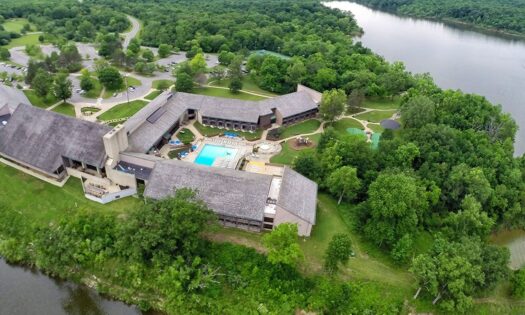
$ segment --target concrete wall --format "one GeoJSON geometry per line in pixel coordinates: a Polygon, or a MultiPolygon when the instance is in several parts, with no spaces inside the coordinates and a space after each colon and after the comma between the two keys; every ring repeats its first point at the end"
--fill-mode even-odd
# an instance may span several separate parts
{"type": "Polygon", "coordinates": [[[275,112],[276,120],[276,124],[281,125],[283,124],[283,117],[281,113],[280,114],[279,110],[276,110],[275,112]]]}
{"type": "Polygon", "coordinates": [[[128,146],[128,137],[125,130],[123,125],[118,125],[103,136],[103,140],[106,153],[108,157],[115,159],[119,157],[120,152],[126,150],[128,146]]]}
{"type": "Polygon", "coordinates": [[[312,224],[304,220],[289,212],[278,206],[276,208],[276,214],[274,220],[274,227],[282,223],[296,223],[298,226],[298,234],[301,236],[310,236],[312,228],[312,224]]]}
{"type": "Polygon", "coordinates": [[[126,197],[132,196],[136,194],[137,192],[136,188],[128,188],[128,189],[118,192],[104,195],[100,198],[87,194],[85,194],[85,197],[90,200],[103,204],[104,204],[126,197]]]}

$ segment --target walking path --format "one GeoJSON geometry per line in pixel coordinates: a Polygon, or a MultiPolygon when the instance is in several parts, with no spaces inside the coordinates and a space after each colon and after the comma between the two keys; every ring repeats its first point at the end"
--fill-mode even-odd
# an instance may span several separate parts
{"type": "Polygon", "coordinates": [[[131,22],[132,26],[131,30],[129,32],[120,34],[124,36],[123,46],[124,50],[125,51],[129,44],[132,38],[133,39],[139,33],[140,29],[140,24],[139,20],[129,15],[127,15],[128,20],[131,22]]]}
{"type": "MultiPolygon", "coordinates": [[[[262,97],[267,98],[271,98],[275,96],[272,96],[258,93],[245,90],[240,90],[240,92],[253,95],[262,97]]],[[[226,90],[229,90],[229,88],[212,85],[213,81],[208,84],[202,86],[206,87],[226,90]]]]}

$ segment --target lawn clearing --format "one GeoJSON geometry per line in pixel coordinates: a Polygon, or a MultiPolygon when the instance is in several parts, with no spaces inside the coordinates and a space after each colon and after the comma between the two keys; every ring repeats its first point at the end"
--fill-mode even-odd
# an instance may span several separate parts
{"type": "Polygon", "coordinates": [[[279,139],[285,139],[296,135],[312,133],[314,132],[320,127],[321,123],[319,120],[315,119],[311,119],[296,124],[285,127],[282,128],[282,131],[280,136],[279,139]]]}
{"type": "Polygon", "coordinates": [[[152,83],[152,88],[155,89],[159,89],[159,85],[162,83],[168,84],[168,86],[171,86],[176,83],[172,80],[154,80],[152,83]]]}
{"type": "Polygon", "coordinates": [[[37,107],[44,108],[46,108],[52,105],[57,103],[59,101],[55,96],[50,93],[45,97],[41,97],[36,94],[34,90],[23,90],[23,92],[29,100],[31,104],[37,107]]]}
{"type": "Polygon", "coordinates": [[[365,100],[363,105],[362,106],[362,107],[374,109],[379,109],[383,110],[392,109],[399,109],[401,101],[400,97],[388,98],[370,97],[365,100]]]}
{"type": "MultiPolygon", "coordinates": [[[[30,22],[26,19],[22,18],[16,18],[14,19],[9,19],[5,21],[6,22],[1,25],[4,27],[5,31],[10,32],[21,33],[23,26],[30,22]]],[[[31,24],[30,24],[32,31],[35,27],[31,24]]]]}
{"type": "Polygon", "coordinates": [[[129,87],[134,86],[134,87],[142,85],[141,81],[133,77],[129,76],[126,78],[122,78],[124,79],[124,83],[122,87],[116,90],[113,90],[105,89],[103,95],[101,96],[105,99],[112,97],[115,93],[121,93],[126,92],[126,87],[129,87]],[[126,85],[126,81],[127,79],[127,83],[126,85]]]}
{"type": "Polygon", "coordinates": [[[106,121],[115,119],[128,118],[132,116],[146,105],[148,102],[141,100],[135,100],[128,103],[123,103],[116,105],[107,111],[98,116],[98,120],[106,121]]]}
{"type": "Polygon", "coordinates": [[[185,144],[189,144],[190,143],[195,139],[195,135],[192,132],[192,131],[186,128],[184,128],[176,134],[176,136],[179,140],[185,144]]]}
{"type": "Polygon", "coordinates": [[[375,133],[382,133],[384,130],[385,129],[381,126],[377,124],[372,124],[370,123],[366,126],[369,128],[375,133]]]}
{"type": "Polygon", "coordinates": [[[378,123],[385,119],[389,119],[390,118],[395,114],[396,110],[390,110],[386,111],[372,111],[361,114],[356,115],[355,118],[363,120],[370,122],[374,122],[378,123]]]}
{"type": "Polygon", "coordinates": [[[277,155],[272,157],[269,162],[273,163],[287,165],[291,165],[297,156],[302,152],[315,152],[315,147],[318,143],[322,134],[320,133],[308,136],[308,137],[315,145],[314,147],[310,147],[299,150],[294,149],[289,142],[295,140],[293,139],[287,140],[286,142],[281,144],[282,148],[281,152],[277,155]]]}
{"type": "Polygon", "coordinates": [[[263,97],[242,92],[237,93],[233,93],[228,89],[217,88],[207,87],[201,88],[194,88],[192,93],[202,95],[220,97],[225,98],[245,100],[256,101],[265,99],[267,98],[263,97]]]}
{"type": "Polygon", "coordinates": [[[98,79],[95,77],[91,77],[91,79],[93,83],[94,84],[92,89],[88,91],[85,92],[82,96],[83,96],[87,98],[95,99],[99,98],[102,91],[102,86],[98,79]]]}
{"type": "Polygon", "coordinates": [[[19,38],[12,39],[7,46],[3,46],[9,49],[15,47],[30,45],[39,45],[41,44],[38,39],[41,34],[27,34],[29,35],[24,35],[19,38]]]}
{"type": "Polygon", "coordinates": [[[140,204],[139,199],[133,198],[126,198],[104,205],[86,199],[79,179],[71,177],[65,185],[61,188],[45,182],[3,164],[0,164],[0,199],[10,207],[17,210],[22,215],[31,223],[46,225],[52,222],[56,222],[61,219],[69,217],[74,211],[82,209],[90,211],[111,212],[122,213],[130,210],[140,204]]]}
{"type": "Polygon", "coordinates": [[[355,119],[349,118],[346,118],[339,120],[329,124],[327,126],[334,128],[335,131],[341,134],[348,134],[347,131],[348,128],[355,128],[364,130],[363,126],[360,122],[355,119]]]}
{"type": "Polygon", "coordinates": [[[76,117],[75,110],[74,106],[72,104],[65,102],[64,102],[52,109],[53,112],[61,113],[61,114],[69,116],[76,117]]]}
{"type": "Polygon", "coordinates": [[[194,125],[194,126],[203,136],[210,137],[221,135],[225,132],[228,132],[235,133],[249,141],[254,141],[260,139],[262,134],[262,130],[258,130],[252,133],[250,132],[237,131],[233,131],[222,129],[212,127],[208,126],[204,126],[198,122],[197,121],[194,125]]]}
{"type": "Polygon", "coordinates": [[[163,92],[159,90],[155,90],[157,91],[154,91],[145,96],[144,98],[148,100],[152,100],[154,99],[162,93],[163,92]]]}
{"type": "MultiPolygon", "coordinates": [[[[277,96],[279,94],[268,91],[262,89],[248,76],[244,77],[243,77],[242,81],[243,85],[242,90],[259,94],[271,97],[277,96]]],[[[229,88],[230,80],[228,79],[224,79],[219,82],[212,78],[212,79],[209,80],[209,84],[213,86],[224,87],[229,88]]]]}

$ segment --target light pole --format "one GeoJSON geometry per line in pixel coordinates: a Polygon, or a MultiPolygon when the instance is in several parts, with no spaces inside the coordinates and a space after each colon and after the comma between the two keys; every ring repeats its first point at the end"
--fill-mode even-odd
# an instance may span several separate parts
{"type": "Polygon", "coordinates": [[[126,73],[125,76],[126,93],[127,97],[127,103],[129,106],[129,94],[128,79],[129,74],[126,73]]]}

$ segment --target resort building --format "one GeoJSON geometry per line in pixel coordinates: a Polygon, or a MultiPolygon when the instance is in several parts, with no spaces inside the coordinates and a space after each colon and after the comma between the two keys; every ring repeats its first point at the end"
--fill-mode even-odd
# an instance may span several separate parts
{"type": "Polygon", "coordinates": [[[181,161],[168,159],[158,156],[154,151],[190,120],[195,119],[201,123],[226,128],[249,130],[269,127],[272,123],[285,124],[316,115],[319,100],[315,91],[302,90],[290,94],[258,102],[250,102],[195,95],[184,93],[163,93],[121,125],[112,128],[106,125],[85,121],[28,105],[29,101],[16,93],[7,95],[8,101],[2,100],[0,110],[4,109],[3,123],[0,129],[0,161],[55,185],[62,186],[70,176],[80,178],[86,198],[102,203],[137,194],[138,185],[145,185],[145,199],[159,199],[174,194],[178,189],[187,188],[195,190],[200,198],[216,213],[223,224],[254,231],[270,230],[275,226],[284,222],[297,223],[300,235],[309,236],[316,217],[317,185],[313,182],[289,168],[272,166],[276,171],[269,174],[238,170],[239,163],[246,154],[253,154],[253,144],[230,139],[214,138],[199,148],[199,156],[194,160],[181,161]]]}
{"type": "Polygon", "coordinates": [[[11,115],[18,106],[20,104],[31,104],[27,98],[23,92],[14,88],[6,86],[7,85],[0,84],[0,128],[5,125],[6,125],[11,115]]]}

